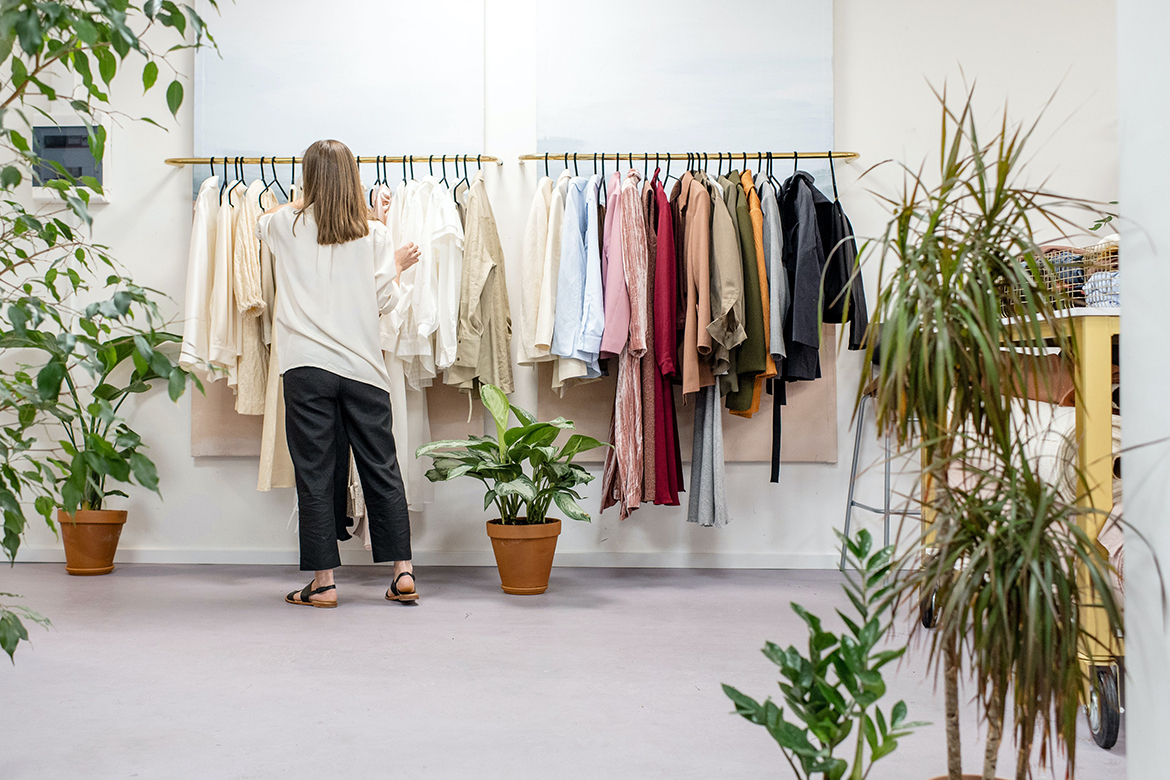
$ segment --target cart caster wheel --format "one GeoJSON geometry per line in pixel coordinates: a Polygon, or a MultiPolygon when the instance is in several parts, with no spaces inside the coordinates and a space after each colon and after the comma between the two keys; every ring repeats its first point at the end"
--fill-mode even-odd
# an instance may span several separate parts
{"type": "Polygon", "coordinates": [[[1091,734],[1096,744],[1103,749],[1111,749],[1116,743],[1118,737],[1120,722],[1120,703],[1118,683],[1116,672],[1110,667],[1094,667],[1095,680],[1089,692],[1089,700],[1085,710],[1091,734]]]}
{"type": "Polygon", "coordinates": [[[921,623],[924,628],[931,629],[937,625],[936,601],[938,592],[937,588],[933,588],[925,598],[920,603],[920,617],[921,623]]]}

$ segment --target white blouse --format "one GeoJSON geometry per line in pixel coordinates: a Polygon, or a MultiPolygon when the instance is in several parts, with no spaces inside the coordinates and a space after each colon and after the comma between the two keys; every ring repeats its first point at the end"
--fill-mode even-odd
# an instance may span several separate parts
{"type": "Polygon", "coordinates": [[[280,374],[297,367],[313,367],[390,391],[390,381],[382,355],[378,316],[391,310],[398,300],[394,249],[388,230],[381,222],[369,221],[369,235],[343,244],[319,245],[311,206],[296,223],[294,236],[293,223],[297,214],[290,206],[260,217],[256,233],[274,254],[277,297],[274,324],[279,351],[280,374]]]}

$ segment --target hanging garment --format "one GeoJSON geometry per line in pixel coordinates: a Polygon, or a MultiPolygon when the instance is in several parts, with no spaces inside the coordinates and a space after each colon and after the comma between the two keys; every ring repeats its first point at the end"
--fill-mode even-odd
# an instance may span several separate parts
{"type": "Polygon", "coordinates": [[[769,295],[769,340],[770,352],[774,359],[782,359],[786,354],[784,336],[784,322],[789,302],[786,272],[783,265],[783,233],[775,190],[763,173],[757,176],[757,189],[762,215],[762,241],[766,266],[769,295]]]}
{"type": "Polygon", "coordinates": [[[657,430],[655,417],[658,403],[659,375],[654,347],[655,343],[654,286],[656,275],[657,232],[653,213],[655,205],[653,182],[646,180],[642,186],[640,205],[646,227],[647,265],[645,304],[646,314],[646,352],[639,361],[640,367],[642,406],[642,438],[643,468],[641,501],[645,503],[653,503],[657,495],[657,474],[656,467],[657,449],[656,438],[657,430]]]}
{"type": "Polygon", "coordinates": [[[239,334],[240,344],[237,368],[237,384],[235,408],[239,415],[264,415],[267,384],[268,352],[264,344],[261,320],[265,307],[263,296],[260,256],[260,242],[256,235],[256,229],[260,216],[266,208],[275,205],[275,197],[265,193],[265,206],[260,199],[266,185],[256,180],[248,186],[239,207],[235,209],[233,229],[233,291],[239,318],[239,334]]]}
{"type": "Polygon", "coordinates": [[[586,197],[585,207],[587,220],[585,239],[585,280],[582,310],[582,325],[577,341],[577,351],[585,355],[590,374],[600,376],[601,370],[599,359],[605,324],[604,295],[602,268],[602,245],[601,228],[604,221],[603,207],[599,203],[600,175],[594,174],[589,180],[585,191],[586,197]]]}
{"type": "Polygon", "coordinates": [[[746,413],[750,416],[756,378],[767,371],[766,325],[763,316],[762,301],[754,235],[747,196],[743,187],[741,173],[732,171],[726,181],[728,208],[734,211],[740,255],[743,284],[744,328],[746,337],[735,354],[734,369],[738,379],[734,386],[734,391],[727,397],[727,406],[730,410],[746,413]]]}
{"type": "MultiPolygon", "coordinates": [[[[280,364],[273,323],[269,347],[268,380],[265,397],[265,406],[262,432],[257,491],[267,492],[274,488],[295,488],[295,473],[288,447],[286,434],[283,383],[279,368],[280,364]]],[[[261,240],[262,259],[266,253],[272,262],[273,276],[271,284],[272,297],[269,306],[270,318],[274,319],[276,308],[275,264],[276,259],[267,243],[261,240]]],[[[298,197],[297,185],[291,185],[289,191],[290,202],[298,197]]]]}
{"type": "Polygon", "coordinates": [[[655,418],[655,504],[675,506],[679,504],[678,494],[683,491],[682,463],[678,434],[673,384],[679,377],[677,358],[677,295],[676,256],[673,210],[662,185],[658,180],[656,170],[653,182],[654,194],[653,220],[646,227],[656,231],[653,289],[654,353],[657,371],[655,418]]]}
{"type": "Polygon", "coordinates": [[[477,382],[494,384],[507,394],[514,390],[511,360],[511,320],[505,274],[504,258],[497,227],[480,171],[471,181],[464,204],[466,216],[466,229],[458,337],[458,352],[455,363],[448,371],[447,382],[470,392],[477,382]]]}
{"type": "Polygon", "coordinates": [[[430,202],[427,208],[427,230],[431,244],[431,251],[434,257],[433,274],[430,281],[435,287],[437,326],[436,324],[434,356],[436,371],[444,371],[453,364],[457,353],[457,334],[462,276],[464,229],[457,207],[448,190],[437,181],[430,194],[430,202]]]}
{"type": "Polygon", "coordinates": [[[216,243],[213,259],[214,265],[213,280],[209,308],[209,354],[211,364],[226,372],[229,387],[235,388],[239,353],[238,324],[239,316],[234,297],[234,284],[233,257],[234,243],[233,226],[234,222],[233,203],[242,198],[245,190],[242,182],[234,181],[226,188],[217,214],[216,243]]]}
{"type": "Polygon", "coordinates": [[[615,356],[621,353],[628,339],[630,328],[630,304],[623,259],[624,245],[622,240],[625,202],[620,172],[615,171],[611,177],[608,188],[602,254],[605,324],[601,347],[602,356],[615,356]]]}
{"type": "Polygon", "coordinates": [[[565,203],[572,177],[567,168],[559,176],[550,197],[547,237],[544,256],[543,269],[540,280],[540,294],[536,325],[534,345],[535,349],[550,352],[556,316],[557,292],[559,281],[559,270],[563,248],[562,234],[565,212],[565,203]]]}
{"type": "Polygon", "coordinates": [[[725,526],[728,522],[725,491],[724,459],[722,429],[722,412],[718,387],[711,386],[700,389],[696,402],[691,476],[688,506],[688,521],[703,526],[725,526]]]}
{"type": "Polygon", "coordinates": [[[745,309],[743,265],[736,226],[725,199],[727,192],[720,190],[720,184],[698,171],[696,178],[705,188],[711,203],[710,249],[711,257],[710,281],[711,321],[707,328],[712,344],[711,374],[728,378],[729,386],[721,389],[721,393],[727,389],[734,390],[737,386],[737,378],[732,361],[735,355],[733,351],[748,337],[744,326],[745,309]]]}
{"type": "MultiPolygon", "coordinates": [[[[777,368],[771,356],[770,339],[770,303],[767,274],[767,267],[763,243],[763,217],[758,194],[755,189],[750,171],[745,171],[740,178],[741,188],[745,195],[748,208],[748,223],[751,233],[750,243],[744,236],[744,242],[751,245],[751,254],[755,262],[754,270],[759,291],[761,312],[760,335],[764,343],[763,355],[764,361],[764,370],[756,375],[752,385],[749,409],[730,409],[734,415],[750,417],[760,410],[765,381],[777,376],[777,368]]],[[[748,269],[749,263],[745,262],[745,278],[751,274],[748,269]]]]}
{"type": "Polygon", "coordinates": [[[556,300],[555,323],[551,345],[551,353],[561,358],[554,374],[553,389],[560,390],[569,382],[599,378],[601,374],[597,353],[586,352],[582,347],[583,340],[588,253],[589,225],[592,215],[586,193],[591,181],[576,176],[570,182],[566,191],[564,216],[561,230],[562,246],[560,254],[556,300]]]}
{"type": "Polygon", "coordinates": [[[680,180],[676,201],[680,220],[685,232],[685,270],[679,284],[687,289],[684,305],[684,327],[680,358],[682,365],[682,382],[684,394],[697,393],[700,388],[714,384],[709,361],[713,341],[709,327],[711,323],[711,275],[710,271],[712,200],[706,188],[688,172],[680,180]]]}
{"type": "Polygon", "coordinates": [[[256,481],[256,489],[266,493],[274,488],[285,488],[296,487],[296,478],[284,428],[284,384],[280,375],[280,360],[274,335],[268,354],[268,385],[264,394],[264,425],[260,438],[260,474],[256,481]]]}
{"type": "Polygon", "coordinates": [[[624,282],[628,291],[629,315],[628,334],[618,362],[618,381],[613,418],[611,442],[614,446],[608,450],[602,480],[602,511],[615,504],[619,504],[619,518],[624,519],[640,505],[643,475],[641,374],[640,361],[647,349],[647,255],[646,228],[639,195],[639,175],[631,169],[620,179],[621,235],[612,236],[610,241],[620,241],[624,282]]]}
{"type": "Polygon", "coordinates": [[[213,175],[202,182],[194,205],[192,231],[188,260],[182,345],[179,360],[180,367],[189,371],[197,371],[206,379],[210,361],[209,336],[210,297],[214,279],[213,253],[215,248],[219,205],[218,194],[219,178],[213,175]]]}
{"type": "Polygon", "coordinates": [[[816,216],[814,177],[799,170],[785,181],[779,205],[784,234],[783,243],[783,263],[788,275],[790,303],[784,331],[787,354],[784,364],[784,375],[787,380],[812,380],[820,377],[819,358],[820,336],[820,284],[825,255],[816,216]]]}
{"type": "MultiPolygon", "coordinates": [[[[830,201],[815,187],[812,191],[825,259],[823,270],[823,322],[850,323],[849,349],[858,350],[862,348],[868,321],[868,312],[865,300],[863,282],[859,273],[854,275],[857,264],[857,249],[852,227],[839,201],[834,172],[833,177],[834,200],[830,201]]],[[[830,172],[834,171],[830,159],[830,172]]]]}
{"type": "Polygon", "coordinates": [[[554,184],[551,178],[544,176],[539,182],[530,208],[522,246],[520,275],[521,287],[519,365],[531,365],[553,359],[547,350],[536,347],[536,330],[541,301],[542,284],[549,229],[550,205],[554,184]]]}

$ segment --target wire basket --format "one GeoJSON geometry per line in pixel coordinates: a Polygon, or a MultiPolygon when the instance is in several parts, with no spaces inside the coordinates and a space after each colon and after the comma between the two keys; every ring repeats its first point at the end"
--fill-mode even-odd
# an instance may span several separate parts
{"type": "MultiPolygon", "coordinates": [[[[1041,246],[1045,261],[1040,264],[1041,278],[1036,287],[1050,293],[1052,303],[1058,308],[1086,307],[1084,285],[1096,273],[1117,271],[1119,263],[1119,249],[1116,241],[1108,241],[1085,247],[1055,246],[1041,246]]],[[[1022,291],[1014,284],[1014,289],[1001,291],[1004,296],[1002,310],[1005,316],[1010,316],[1008,301],[1010,297],[1017,297],[1022,291]]],[[[1031,271],[1026,269],[1026,274],[1031,278],[1031,271]]]]}

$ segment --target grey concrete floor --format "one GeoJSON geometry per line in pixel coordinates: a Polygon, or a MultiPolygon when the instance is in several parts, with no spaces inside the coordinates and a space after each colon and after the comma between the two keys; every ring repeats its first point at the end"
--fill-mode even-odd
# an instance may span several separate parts
{"type": "MultiPolygon", "coordinates": [[[[765,640],[803,645],[806,631],[787,605],[793,600],[825,616],[846,605],[837,572],[611,569],[556,569],[547,595],[511,598],[500,591],[494,569],[428,568],[419,571],[420,605],[409,608],[383,600],[388,569],[350,566],[338,574],[341,606],[334,611],[288,606],[280,599],[308,580],[290,567],[127,565],[99,578],[67,577],[59,564],[21,564],[0,569],[0,591],[16,592],[54,622],[52,630],[31,629],[33,643],[18,650],[15,666],[0,664],[0,775],[7,780],[138,778],[511,778],[789,778],[792,772],[764,730],[734,716],[719,684],[726,681],[759,698],[776,692],[777,670],[758,652],[765,640]]],[[[888,674],[890,703],[904,697],[913,718],[932,721],[876,766],[870,777],[924,780],[945,771],[942,699],[925,670],[921,647],[888,674]]],[[[1081,718],[1076,777],[1085,780],[1125,778],[1124,738],[1108,753],[1093,745],[1081,718]]],[[[968,771],[975,771],[982,750],[970,707],[964,721],[968,771]]],[[[1012,775],[1011,746],[1004,746],[1000,775],[1012,775]]],[[[1036,777],[1064,777],[1064,763],[1036,777]]]]}

